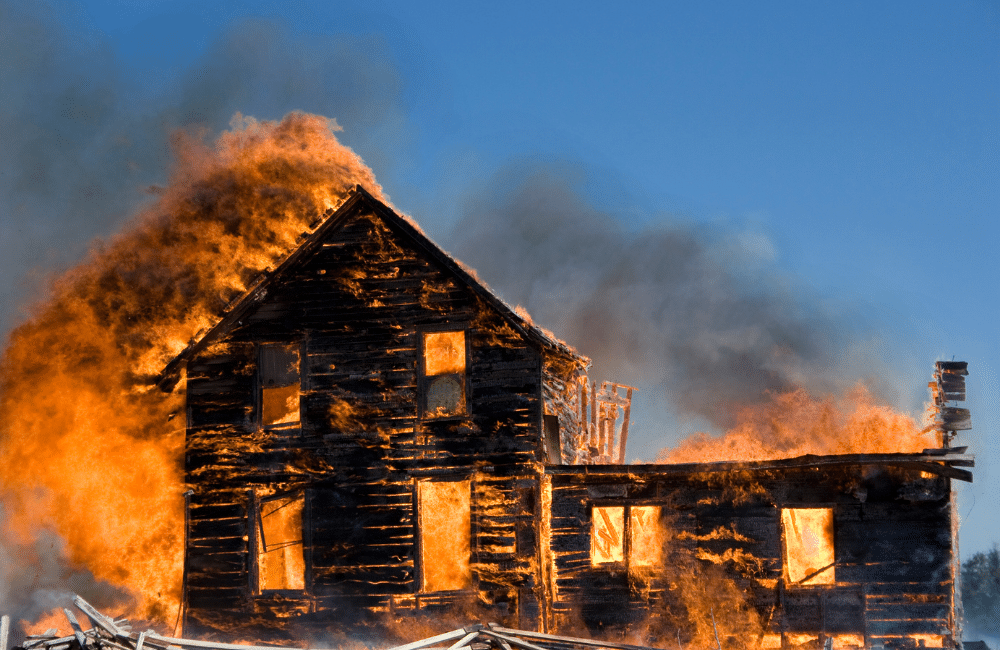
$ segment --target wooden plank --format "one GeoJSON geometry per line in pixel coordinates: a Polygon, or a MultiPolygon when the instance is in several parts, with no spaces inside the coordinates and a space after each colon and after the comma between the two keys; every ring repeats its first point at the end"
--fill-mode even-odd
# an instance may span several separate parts
{"type": "Polygon", "coordinates": [[[84,613],[90,620],[94,627],[98,627],[106,632],[110,635],[117,638],[128,639],[128,636],[110,619],[104,616],[79,595],[74,595],[73,601],[74,605],[84,613]]]}
{"type": "Polygon", "coordinates": [[[287,647],[238,644],[234,644],[168,637],[160,635],[152,630],[146,631],[146,639],[145,644],[150,645],[149,640],[157,641],[174,646],[178,646],[182,648],[204,648],[218,650],[291,650],[287,647]]]}
{"type": "Polygon", "coordinates": [[[63,608],[63,611],[73,630],[73,634],[75,639],[79,645],[81,650],[84,650],[87,646],[86,637],[75,615],[68,608],[63,608]]]}
{"type": "Polygon", "coordinates": [[[474,639],[479,636],[479,631],[472,631],[451,646],[449,646],[447,650],[456,650],[463,647],[467,645],[474,639]]]}
{"type": "Polygon", "coordinates": [[[10,625],[10,617],[7,615],[3,615],[0,619],[0,650],[7,650],[10,625]]]}
{"type": "Polygon", "coordinates": [[[582,646],[586,647],[603,648],[615,650],[656,650],[647,646],[642,646],[601,641],[572,637],[560,636],[548,634],[507,628],[494,624],[489,624],[489,630],[508,636],[523,637],[529,639],[582,646]]]}
{"type": "Polygon", "coordinates": [[[67,636],[49,640],[41,644],[47,648],[52,647],[59,645],[65,644],[75,639],[75,635],[67,636]]]}
{"type": "Polygon", "coordinates": [[[451,632],[438,635],[419,641],[393,647],[387,650],[418,650],[431,647],[438,643],[443,643],[461,638],[465,636],[472,631],[471,628],[462,628],[451,632]]]}

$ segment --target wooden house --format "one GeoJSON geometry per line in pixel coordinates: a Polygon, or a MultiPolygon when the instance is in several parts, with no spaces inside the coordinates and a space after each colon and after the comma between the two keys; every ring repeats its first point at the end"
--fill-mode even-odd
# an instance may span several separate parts
{"type": "Polygon", "coordinates": [[[530,630],[618,636],[641,629],[647,638],[692,638],[693,631],[677,628],[698,606],[685,591],[688,578],[713,571],[761,628],[756,644],[774,647],[830,638],[840,645],[952,646],[957,636],[955,585],[957,554],[951,479],[971,480],[968,458],[953,453],[810,457],[761,463],[708,463],[696,465],[623,465],[631,389],[587,379],[588,360],[511,308],[405,219],[358,186],[338,209],[330,212],[286,259],[231,305],[217,324],[166,366],[160,387],[187,391],[185,467],[189,487],[184,574],[184,622],[188,630],[285,630],[371,624],[413,616],[468,615],[530,630]]]}

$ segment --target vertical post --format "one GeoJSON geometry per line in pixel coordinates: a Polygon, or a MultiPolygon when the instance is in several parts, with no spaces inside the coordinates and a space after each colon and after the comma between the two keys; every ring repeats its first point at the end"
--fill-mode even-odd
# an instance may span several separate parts
{"type": "Polygon", "coordinates": [[[598,442],[597,438],[598,434],[597,427],[597,408],[598,402],[597,398],[596,381],[592,381],[591,386],[591,431],[590,446],[594,447],[598,447],[598,442]]]}
{"type": "Polygon", "coordinates": [[[10,624],[10,617],[7,615],[3,615],[0,619],[0,650],[7,650],[10,624]]]}
{"type": "Polygon", "coordinates": [[[628,432],[632,394],[633,389],[631,387],[627,389],[626,396],[626,400],[627,402],[624,408],[623,420],[621,433],[618,459],[618,463],[623,464],[625,461],[626,447],[628,432]]]}
{"type": "MultiPolygon", "coordinates": [[[[611,407],[610,414],[608,445],[606,452],[609,462],[613,463],[615,458],[614,452],[617,432],[616,428],[616,424],[619,412],[619,408],[616,400],[611,407]]],[[[618,386],[612,383],[612,395],[617,399],[618,393],[618,386]]]]}
{"type": "Polygon", "coordinates": [[[951,556],[949,565],[952,580],[951,591],[951,597],[952,605],[951,610],[952,640],[962,641],[964,634],[964,606],[961,596],[962,592],[960,558],[959,551],[959,536],[960,522],[958,514],[957,493],[951,478],[945,478],[949,493],[951,556]]]}
{"type": "Polygon", "coordinates": [[[259,504],[255,492],[252,488],[247,491],[247,506],[248,546],[249,592],[248,597],[259,592],[259,560],[257,556],[260,530],[259,511],[259,504]]]}
{"type": "Polygon", "coordinates": [[[598,424],[598,441],[597,445],[599,458],[603,459],[607,445],[607,432],[608,410],[606,403],[601,403],[599,411],[598,424]]]}
{"type": "Polygon", "coordinates": [[[190,506],[193,490],[189,489],[184,494],[184,537],[183,548],[184,554],[182,568],[182,591],[173,633],[175,637],[183,635],[183,630],[185,626],[184,618],[186,614],[188,585],[187,558],[190,534],[190,506]]]}

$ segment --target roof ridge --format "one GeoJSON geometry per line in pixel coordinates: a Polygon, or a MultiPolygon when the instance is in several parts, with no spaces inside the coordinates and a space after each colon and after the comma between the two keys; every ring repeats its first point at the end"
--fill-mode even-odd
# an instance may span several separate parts
{"type": "Polygon", "coordinates": [[[415,244],[435,258],[476,292],[489,302],[518,330],[528,338],[549,349],[578,359],[589,366],[589,360],[578,353],[570,346],[523,317],[480,279],[474,271],[449,254],[420,228],[411,217],[401,215],[367,191],[362,185],[358,184],[349,190],[344,201],[334,208],[330,208],[310,224],[311,229],[299,235],[296,240],[297,244],[279,261],[253,278],[245,290],[227,303],[220,313],[217,322],[208,329],[199,330],[184,349],[171,359],[156,378],[155,384],[164,391],[172,390],[179,379],[180,368],[188,359],[224,334],[242,314],[266,296],[268,285],[315,247],[327,233],[333,230],[346,219],[347,214],[361,201],[367,202],[380,217],[400,228],[415,244]]]}

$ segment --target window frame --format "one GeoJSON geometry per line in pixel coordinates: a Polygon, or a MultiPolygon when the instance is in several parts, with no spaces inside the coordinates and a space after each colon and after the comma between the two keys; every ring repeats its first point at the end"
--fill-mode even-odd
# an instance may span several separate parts
{"type": "MultiPolygon", "coordinates": [[[[255,346],[255,371],[254,375],[255,393],[255,411],[254,420],[257,430],[292,430],[301,429],[303,424],[303,395],[305,388],[305,376],[303,370],[303,361],[305,357],[304,342],[300,340],[290,342],[286,341],[273,341],[257,342],[255,346]],[[264,396],[263,357],[265,348],[294,348],[298,355],[298,380],[297,384],[299,389],[298,412],[298,419],[293,422],[270,424],[264,424],[264,396]]],[[[287,384],[276,388],[295,385],[296,384],[287,384]]]]}
{"type": "Polygon", "coordinates": [[[311,497],[310,490],[300,487],[264,495],[259,494],[257,489],[248,490],[248,548],[250,560],[250,586],[251,594],[256,597],[266,597],[276,595],[293,596],[305,596],[311,593],[312,578],[311,535],[311,497]],[[263,589],[261,585],[261,533],[263,526],[261,512],[263,505],[268,502],[298,496],[303,500],[301,519],[301,541],[303,561],[303,587],[299,589],[263,589]]]}
{"type": "Polygon", "coordinates": [[[799,504],[778,506],[778,522],[781,538],[781,577],[786,588],[797,590],[829,589],[838,586],[836,567],[838,563],[837,552],[837,544],[836,509],[834,504],[820,503],[822,504],[799,504]],[[789,572],[788,541],[783,514],[785,510],[825,510],[830,512],[830,544],[833,556],[833,563],[820,569],[813,577],[818,576],[828,570],[832,570],[832,582],[804,584],[802,580],[795,582],[791,582],[789,572]]]}
{"type": "Polygon", "coordinates": [[[416,330],[418,339],[417,344],[418,357],[417,362],[417,412],[418,420],[422,422],[443,422],[463,420],[470,417],[471,386],[470,369],[472,358],[471,352],[470,329],[468,323],[445,323],[441,324],[422,326],[416,330]],[[427,402],[428,391],[431,383],[435,378],[453,376],[459,376],[459,373],[445,373],[437,375],[428,375],[426,371],[425,338],[426,334],[443,333],[448,332],[462,332],[465,350],[465,365],[464,372],[460,374],[460,384],[462,389],[461,406],[460,412],[448,415],[435,416],[428,413],[427,402]]]}
{"type": "Polygon", "coordinates": [[[635,507],[646,508],[658,508],[658,521],[662,521],[663,511],[662,503],[627,503],[619,501],[596,501],[590,503],[589,511],[590,515],[589,539],[590,543],[590,568],[598,570],[627,571],[649,571],[662,567],[662,547],[660,559],[655,563],[633,565],[631,509],[635,507]],[[618,508],[623,508],[622,554],[624,560],[598,563],[594,563],[594,538],[597,508],[618,508]]]}

